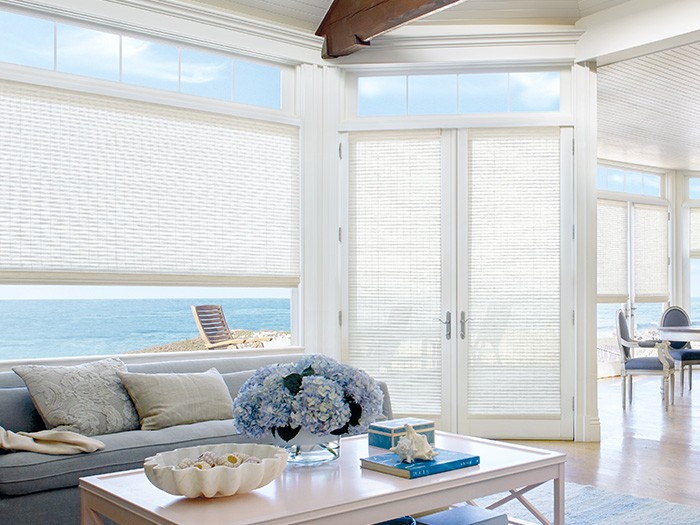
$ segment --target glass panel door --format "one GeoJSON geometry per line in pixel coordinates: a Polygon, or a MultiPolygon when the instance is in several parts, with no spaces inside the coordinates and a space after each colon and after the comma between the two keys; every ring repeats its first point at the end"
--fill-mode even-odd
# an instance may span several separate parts
{"type": "Polygon", "coordinates": [[[562,267],[573,268],[571,229],[572,212],[571,191],[571,158],[562,163],[561,135],[558,129],[484,130],[466,131],[412,131],[351,133],[348,137],[347,183],[348,209],[343,245],[347,267],[343,327],[343,359],[389,384],[395,416],[410,415],[434,419],[439,428],[490,437],[571,439],[573,432],[573,279],[569,276],[563,286],[562,267]],[[445,322],[451,313],[449,335],[445,322]]]}
{"type": "Polygon", "coordinates": [[[344,325],[346,361],[366,370],[376,378],[388,382],[395,416],[408,415],[431,418],[440,427],[444,411],[443,351],[452,341],[446,338],[447,326],[438,320],[447,321],[443,297],[445,256],[443,252],[442,139],[440,131],[355,133],[349,136],[347,240],[343,242],[347,250],[347,321],[344,325]]]}
{"type": "Polygon", "coordinates": [[[560,129],[520,129],[470,130],[468,134],[468,155],[466,181],[459,195],[464,228],[458,233],[461,240],[458,280],[463,283],[460,289],[460,314],[465,316],[465,333],[460,345],[461,392],[458,411],[460,432],[491,437],[573,438],[572,382],[573,330],[571,290],[562,285],[562,257],[570,257],[572,241],[568,232],[570,205],[563,215],[562,198],[572,199],[570,188],[563,189],[560,129]]]}

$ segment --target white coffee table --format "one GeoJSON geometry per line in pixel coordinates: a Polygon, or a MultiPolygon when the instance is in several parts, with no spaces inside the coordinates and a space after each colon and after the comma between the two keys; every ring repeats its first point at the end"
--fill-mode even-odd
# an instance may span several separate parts
{"type": "Polygon", "coordinates": [[[123,525],[187,525],[318,524],[349,525],[367,524],[437,508],[500,492],[512,491],[511,499],[521,497],[525,490],[549,480],[554,480],[554,525],[564,525],[564,474],[565,454],[495,441],[438,432],[435,446],[480,455],[481,465],[410,480],[360,468],[360,458],[387,451],[368,446],[366,436],[356,436],[342,439],[340,459],[318,467],[288,467],[280,478],[268,485],[250,493],[215,499],[190,499],[170,495],[158,489],[148,481],[142,469],[88,477],[80,479],[82,525],[102,525],[101,514],[123,525]]]}

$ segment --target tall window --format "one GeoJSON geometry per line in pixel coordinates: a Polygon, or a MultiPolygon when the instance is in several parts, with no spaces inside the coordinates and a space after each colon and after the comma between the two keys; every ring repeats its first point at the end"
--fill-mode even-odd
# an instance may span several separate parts
{"type": "Polygon", "coordinates": [[[663,310],[670,298],[669,285],[669,203],[663,198],[661,174],[610,166],[600,166],[598,172],[598,188],[600,192],[598,203],[598,243],[597,248],[598,270],[598,342],[599,374],[607,375],[616,373],[617,368],[611,364],[620,360],[616,341],[615,314],[620,308],[626,313],[633,331],[638,335],[653,337],[663,310]]]}
{"type": "Polygon", "coordinates": [[[0,227],[0,282],[22,284],[56,284],[60,283],[124,285],[160,284],[174,286],[297,287],[300,278],[299,197],[299,129],[293,126],[8,82],[0,82],[0,141],[3,145],[0,171],[0,227]]]}
{"type": "Polygon", "coordinates": [[[688,222],[689,226],[688,230],[689,236],[688,243],[689,249],[688,251],[690,259],[689,263],[690,271],[690,316],[692,320],[696,320],[700,319],[700,177],[689,177],[687,180],[687,186],[688,198],[686,202],[688,209],[688,222]]]}

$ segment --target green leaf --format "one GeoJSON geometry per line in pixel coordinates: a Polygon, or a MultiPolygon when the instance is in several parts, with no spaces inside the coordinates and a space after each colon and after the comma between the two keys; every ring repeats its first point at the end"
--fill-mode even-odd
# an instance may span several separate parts
{"type": "Polygon", "coordinates": [[[294,438],[300,431],[302,427],[293,428],[287,425],[283,427],[277,427],[277,435],[282,439],[287,442],[294,438]]]}
{"type": "Polygon", "coordinates": [[[314,369],[310,366],[308,367],[302,371],[301,376],[304,377],[310,376],[315,374],[315,373],[314,369]]]}
{"type": "Polygon", "coordinates": [[[284,385],[292,395],[296,395],[300,391],[302,382],[302,375],[295,373],[287,375],[283,379],[283,383],[284,385]]]}

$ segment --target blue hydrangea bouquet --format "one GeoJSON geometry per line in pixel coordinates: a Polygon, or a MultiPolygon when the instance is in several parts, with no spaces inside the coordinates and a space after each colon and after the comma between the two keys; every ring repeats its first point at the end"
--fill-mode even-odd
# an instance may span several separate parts
{"type": "Polygon", "coordinates": [[[356,434],[366,432],[370,424],[377,420],[382,413],[383,394],[377,383],[365,372],[349,365],[342,364],[325,356],[315,354],[304,357],[296,363],[271,365],[259,369],[243,385],[233,404],[234,423],[238,431],[252,437],[258,438],[267,435],[289,442],[303,429],[317,436],[356,434]]]}

